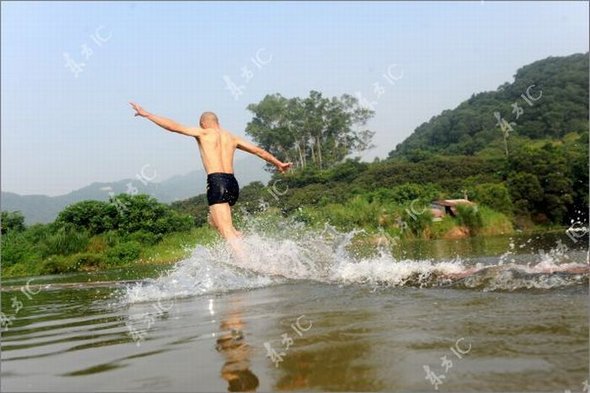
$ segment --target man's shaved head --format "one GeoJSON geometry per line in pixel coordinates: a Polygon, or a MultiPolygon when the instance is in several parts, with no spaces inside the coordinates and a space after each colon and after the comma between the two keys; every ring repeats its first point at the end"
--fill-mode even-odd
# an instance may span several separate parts
{"type": "Polygon", "coordinates": [[[199,120],[200,127],[205,128],[209,128],[213,126],[218,126],[219,122],[218,118],[216,114],[212,112],[205,112],[201,114],[200,121],[199,120]]]}

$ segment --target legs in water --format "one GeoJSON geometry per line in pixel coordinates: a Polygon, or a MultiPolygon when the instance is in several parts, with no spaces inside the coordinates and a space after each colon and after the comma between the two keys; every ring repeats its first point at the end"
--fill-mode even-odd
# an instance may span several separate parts
{"type": "Polygon", "coordinates": [[[209,223],[213,225],[214,227],[227,242],[231,248],[235,257],[242,261],[245,261],[246,256],[241,239],[241,235],[233,226],[231,214],[231,209],[228,203],[217,203],[209,206],[209,223]]]}

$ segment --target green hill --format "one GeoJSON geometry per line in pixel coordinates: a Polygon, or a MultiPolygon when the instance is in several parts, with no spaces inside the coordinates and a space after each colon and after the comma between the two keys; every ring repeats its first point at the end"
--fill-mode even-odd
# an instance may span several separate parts
{"type": "Polygon", "coordinates": [[[433,154],[458,155],[500,155],[504,154],[503,134],[494,113],[499,112],[502,118],[512,123],[513,132],[509,134],[509,140],[514,139],[516,144],[540,139],[553,140],[561,139],[570,132],[588,133],[588,106],[589,58],[588,53],[561,57],[550,57],[520,68],[514,76],[514,82],[501,85],[496,91],[475,94],[452,110],[446,110],[421,125],[389,154],[389,158],[406,158],[412,160],[422,159],[433,154]],[[521,113],[515,112],[514,103],[521,109],[521,113]],[[529,93],[530,99],[526,94],[530,85],[529,93]]]}

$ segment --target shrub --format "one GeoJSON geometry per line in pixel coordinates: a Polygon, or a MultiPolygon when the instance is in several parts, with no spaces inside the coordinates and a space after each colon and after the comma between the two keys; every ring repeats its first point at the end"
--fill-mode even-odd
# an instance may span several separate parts
{"type": "Polygon", "coordinates": [[[6,211],[2,211],[0,220],[1,222],[1,234],[5,234],[10,231],[20,232],[25,230],[24,219],[23,214],[19,211],[10,212],[6,211]]]}
{"type": "Polygon", "coordinates": [[[141,251],[142,247],[140,243],[136,241],[129,241],[120,243],[115,246],[106,252],[106,256],[107,262],[109,266],[119,266],[135,260],[139,258],[141,251]]]}
{"type": "Polygon", "coordinates": [[[8,267],[2,265],[2,274],[5,278],[6,277],[30,276],[31,275],[31,271],[29,270],[25,264],[19,263],[8,267]]]}
{"type": "Polygon", "coordinates": [[[93,271],[104,267],[107,265],[105,257],[103,255],[91,253],[80,253],[76,254],[64,256],[62,255],[55,255],[48,258],[42,264],[40,271],[41,274],[54,274],[67,273],[81,271],[93,271]]]}
{"type": "Polygon", "coordinates": [[[76,203],[70,205],[60,212],[55,222],[57,226],[64,226],[71,225],[79,229],[87,230],[92,234],[98,234],[116,228],[118,220],[116,206],[103,201],[87,200],[76,203]]]}
{"type": "Polygon", "coordinates": [[[432,225],[432,214],[428,207],[421,206],[423,207],[414,206],[409,206],[405,208],[401,214],[404,230],[409,230],[413,234],[417,236],[421,236],[425,233],[423,232],[432,225]]]}
{"type": "Polygon", "coordinates": [[[43,263],[40,269],[40,274],[57,274],[76,271],[76,266],[71,263],[74,261],[66,256],[60,255],[53,255],[43,261],[43,263]]]}
{"type": "Polygon", "coordinates": [[[25,234],[21,232],[10,232],[1,236],[1,253],[2,267],[7,266],[6,267],[20,263],[24,263],[34,255],[35,251],[31,243],[26,238],[25,234]]]}
{"type": "Polygon", "coordinates": [[[39,244],[47,237],[52,234],[52,228],[51,224],[43,224],[37,223],[39,224],[34,224],[28,227],[24,233],[28,241],[34,244],[39,244]]]}
{"type": "Polygon", "coordinates": [[[135,232],[130,234],[125,238],[129,241],[135,241],[142,244],[149,245],[154,245],[162,239],[162,234],[155,234],[142,230],[135,232]]]}
{"type": "Polygon", "coordinates": [[[384,193],[392,201],[397,204],[405,204],[415,200],[421,200],[429,202],[438,198],[441,192],[438,186],[430,183],[425,185],[412,183],[406,183],[392,188],[388,190],[389,192],[384,193]]]}
{"type": "Polygon", "coordinates": [[[514,209],[509,190],[504,184],[484,183],[475,186],[472,198],[482,205],[484,205],[492,209],[510,216],[514,209]]]}
{"type": "Polygon", "coordinates": [[[155,198],[145,194],[137,195],[120,194],[113,197],[110,202],[92,201],[84,201],[73,204],[65,208],[59,215],[55,222],[58,227],[72,226],[79,230],[85,230],[93,234],[99,234],[113,230],[128,234],[141,230],[158,234],[163,234],[178,231],[189,230],[193,225],[193,220],[189,215],[178,213],[169,206],[158,202],[155,198]]]}
{"type": "Polygon", "coordinates": [[[87,251],[91,253],[101,253],[105,251],[108,247],[107,241],[106,241],[104,237],[99,236],[95,236],[90,239],[87,247],[87,251]]]}
{"type": "Polygon", "coordinates": [[[457,218],[460,224],[467,227],[472,235],[477,235],[480,231],[484,224],[482,216],[479,208],[472,206],[464,204],[460,204],[456,206],[457,214],[457,218]]]}
{"type": "Polygon", "coordinates": [[[71,265],[75,267],[75,270],[81,270],[85,271],[90,270],[94,270],[105,267],[107,265],[105,256],[101,254],[89,253],[82,253],[76,254],[67,257],[71,259],[71,265]]]}
{"type": "Polygon", "coordinates": [[[118,231],[109,231],[101,235],[101,236],[109,247],[113,247],[119,243],[121,239],[121,236],[118,231]]]}
{"type": "Polygon", "coordinates": [[[511,221],[504,213],[495,211],[485,206],[480,206],[479,211],[481,215],[484,227],[480,230],[479,235],[495,235],[508,234],[513,233],[513,226],[511,221]]]}
{"type": "Polygon", "coordinates": [[[193,218],[189,215],[180,213],[174,210],[170,207],[159,202],[154,198],[148,195],[133,195],[121,194],[116,196],[117,202],[126,207],[123,213],[119,215],[119,223],[118,228],[122,233],[129,234],[141,230],[157,234],[163,234],[172,232],[189,230],[193,225],[193,218]]]}
{"type": "Polygon", "coordinates": [[[39,247],[41,252],[42,257],[47,257],[51,255],[68,255],[83,251],[87,248],[89,241],[89,235],[86,231],[78,230],[71,226],[66,226],[60,228],[53,234],[46,237],[41,243],[39,247]]]}

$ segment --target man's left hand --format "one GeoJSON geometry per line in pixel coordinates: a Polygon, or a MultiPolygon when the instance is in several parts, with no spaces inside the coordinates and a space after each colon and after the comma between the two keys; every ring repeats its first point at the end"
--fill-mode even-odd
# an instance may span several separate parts
{"type": "Polygon", "coordinates": [[[291,162],[287,163],[279,163],[281,164],[277,165],[277,168],[280,173],[284,173],[290,169],[291,167],[292,169],[293,163],[291,162]]]}

